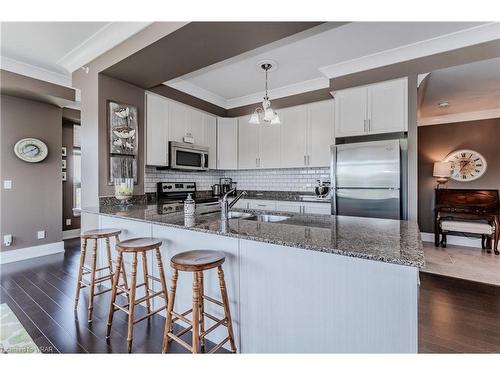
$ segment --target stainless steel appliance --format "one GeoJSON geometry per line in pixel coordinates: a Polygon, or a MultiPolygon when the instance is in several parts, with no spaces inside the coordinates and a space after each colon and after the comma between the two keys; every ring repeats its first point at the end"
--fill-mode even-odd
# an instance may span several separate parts
{"type": "Polygon", "coordinates": [[[392,139],[387,140],[345,144],[331,147],[332,153],[331,165],[332,201],[332,214],[339,215],[400,219],[406,219],[406,164],[407,146],[406,139],[392,139]]]}
{"type": "Polygon", "coordinates": [[[216,197],[218,197],[222,195],[221,192],[222,192],[221,185],[219,184],[215,184],[211,186],[212,190],[212,195],[216,197]]]}
{"type": "Polygon", "coordinates": [[[190,193],[196,204],[211,205],[218,206],[218,198],[214,197],[201,196],[197,195],[195,182],[159,182],[157,185],[158,213],[163,214],[182,211],[183,209],[183,202],[190,193]]]}
{"type": "MultiPolygon", "coordinates": [[[[225,178],[219,178],[219,183],[221,186],[221,194],[223,195],[230,191],[234,189],[236,189],[235,184],[237,183],[233,183],[232,178],[223,177],[225,178]]],[[[236,190],[231,194],[236,195],[236,190]]]]}
{"type": "Polygon", "coordinates": [[[209,148],[204,146],[186,143],[169,141],[170,168],[174,169],[198,171],[204,171],[209,169],[209,148]]]}
{"type": "Polygon", "coordinates": [[[330,182],[326,181],[317,180],[318,185],[315,188],[315,193],[318,198],[325,198],[330,192],[330,182]]]}

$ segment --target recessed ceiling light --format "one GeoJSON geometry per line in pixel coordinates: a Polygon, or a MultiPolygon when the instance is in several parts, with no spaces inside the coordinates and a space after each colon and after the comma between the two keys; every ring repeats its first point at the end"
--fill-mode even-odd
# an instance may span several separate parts
{"type": "Polygon", "coordinates": [[[438,103],[438,107],[443,108],[445,108],[449,106],[450,105],[448,101],[443,101],[438,103]]]}

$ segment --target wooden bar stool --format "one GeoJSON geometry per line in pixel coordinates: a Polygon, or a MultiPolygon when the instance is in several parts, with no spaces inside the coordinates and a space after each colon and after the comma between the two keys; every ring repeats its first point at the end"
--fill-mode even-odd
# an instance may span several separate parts
{"type": "Polygon", "coordinates": [[[133,337],[133,325],[167,308],[167,290],[160,250],[162,240],[151,238],[133,238],[116,243],[116,250],[118,254],[117,267],[114,275],[111,300],[107,328],[107,338],[109,338],[111,331],[114,312],[118,310],[125,312],[128,316],[128,332],[127,336],[128,352],[131,352],[133,337]],[[123,265],[123,253],[128,253],[133,254],[130,288],[120,286],[119,281],[123,265]],[[159,278],[153,276],[149,274],[147,264],[147,252],[151,250],[155,250],[156,254],[159,278]],[[136,305],[146,301],[147,310],[147,314],[135,320],[134,311],[136,305]],[[142,256],[143,276],[143,283],[137,285],[137,265],[139,252],[142,256]],[[150,299],[160,296],[164,299],[164,305],[156,310],[151,311],[150,299]],[[116,303],[116,297],[119,291],[128,295],[128,303],[122,306],[116,303]],[[154,280],[161,284],[161,291],[156,292],[149,287],[149,280],[154,280]],[[136,289],[144,285],[145,296],[136,300],[136,289]]]}
{"type": "MultiPolygon", "coordinates": [[[[76,293],[74,309],[76,310],[79,302],[80,292],[82,288],[89,287],[88,322],[92,321],[94,297],[112,290],[110,288],[95,293],[95,287],[96,283],[100,284],[108,279],[112,283],[113,273],[113,263],[111,253],[110,238],[114,236],[118,243],[121,230],[117,229],[93,229],[85,232],[81,234],[82,244],[82,248],[80,258],[79,272],[76,293]],[[109,265],[97,269],[98,239],[105,239],[106,243],[107,263],[109,265]],[[90,268],[85,265],[85,260],[87,249],[88,240],[94,240],[92,251],[91,262],[90,268]],[[90,285],[83,280],[83,275],[90,274],[90,285]],[[107,273],[103,276],[97,277],[97,272],[103,271],[107,269],[107,273]]],[[[124,280],[126,284],[126,278],[124,280]]]]}
{"type": "Polygon", "coordinates": [[[236,352],[231,318],[227,293],[222,266],[225,260],[225,254],[219,251],[203,250],[192,250],[175,255],[171,260],[171,266],[173,269],[173,275],[167,310],[167,318],[165,326],[162,352],[166,353],[168,349],[168,344],[171,339],[175,341],[193,353],[198,353],[200,344],[203,352],[205,347],[205,340],[206,336],[220,326],[226,326],[229,335],[221,342],[211,349],[209,353],[214,353],[219,349],[229,340],[232,353],[236,352]],[[173,311],[178,277],[178,271],[182,271],[193,272],[193,307],[182,314],[177,313],[173,311]],[[203,271],[218,267],[219,284],[222,300],[222,302],[208,296],[204,295],[203,276],[203,271]],[[204,311],[204,299],[222,307],[224,311],[224,318],[220,319],[204,311]],[[172,324],[175,320],[180,320],[189,325],[176,334],[173,333],[172,324]],[[191,346],[179,337],[192,330],[192,344],[191,346]],[[216,323],[205,330],[205,316],[216,323]],[[192,312],[192,319],[191,321],[185,317],[192,312]]]}

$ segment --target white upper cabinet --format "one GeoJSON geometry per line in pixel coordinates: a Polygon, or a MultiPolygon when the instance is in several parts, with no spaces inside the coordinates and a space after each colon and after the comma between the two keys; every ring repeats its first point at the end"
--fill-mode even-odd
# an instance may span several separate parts
{"type": "Polygon", "coordinates": [[[306,106],[298,106],[284,109],[278,111],[280,116],[281,124],[281,167],[285,168],[302,167],[307,166],[307,142],[306,138],[307,130],[307,111],[306,106]]]}
{"type": "Polygon", "coordinates": [[[335,104],[335,133],[336,137],[352,136],[365,134],[366,130],[367,104],[367,91],[366,87],[360,87],[343,90],[336,92],[334,100],[335,104]]]}
{"type": "Polygon", "coordinates": [[[168,166],[168,141],[183,142],[184,137],[189,133],[193,136],[195,144],[206,146],[210,148],[209,165],[209,169],[216,169],[217,141],[216,117],[204,112],[191,107],[162,97],[152,93],[146,93],[146,164],[154,166],[168,166]]]}
{"type": "Polygon", "coordinates": [[[259,153],[258,168],[280,168],[281,164],[281,156],[280,151],[281,143],[280,124],[259,124],[259,153]]]}
{"type": "Polygon", "coordinates": [[[248,123],[250,116],[244,116],[239,118],[238,119],[238,129],[239,133],[238,138],[238,169],[254,169],[258,168],[259,162],[259,125],[251,124],[248,123]]]}
{"type": "Polygon", "coordinates": [[[146,93],[146,164],[153,166],[168,166],[168,137],[169,123],[168,108],[169,102],[163,98],[153,94],[146,93]]]}
{"type": "Polygon", "coordinates": [[[217,168],[222,169],[233,170],[238,169],[238,118],[225,118],[219,117],[217,120],[217,168]]]}
{"type": "MultiPolygon", "coordinates": [[[[202,141],[202,145],[209,147],[209,169],[217,169],[217,120],[214,116],[204,113],[203,112],[202,123],[203,132],[202,141]]],[[[196,143],[196,137],[195,140],[196,143]]]]}
{"type": "Polygon", "coordinates": [[[397,79],[359,87],[336,91],[335,96],[335,136],[340,137],[393,132],[407,131],[408,127],[407,108],[408,97],[407,82],[407,78],[397,79]]]}
{"type": "Polygon", "coordinates": [[[408,118],[407,113],[408,94],[407,85],[407,79],[400,79],[389,81],[369,86],[368,91],[368,117],[369,121],[368,125],[370,133],[382,133],[403,131],[407,131],[408,118]]]}
{"type": "Polygon", "coordinates": [[[307,166],[314,167],[326,167],[330,165],[331,155],[331,150],[330,146],[334,144],[335,140],[334,131],[334,109],[333,100],[328,100],[310,104],[307,106],[308,112],[307,141],[307,166]]]}

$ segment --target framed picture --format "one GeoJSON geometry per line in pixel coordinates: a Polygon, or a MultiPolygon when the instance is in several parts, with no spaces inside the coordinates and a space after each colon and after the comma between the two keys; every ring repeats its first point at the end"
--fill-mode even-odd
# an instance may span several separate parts
{"type": "Polygon", "coordinates": [[[108,185],[114,185],[114,178],[134,178],[134,184],[137,184],[137,163],[135,158],[130,156],[110,156],[109,173],[108,185]]]}
{"type": "Polygon", "coordinates": [[[63,157],[67,156],[67,149],[66,147],[62,147],[62,155],[63,157]]]}
{"type": "Polygon", "coordinates": [[[138,143],[138,110],[136,106],[120,103],[112,101],[108,101],[108,123],[109,145],[109,153],[112,155],[126,155],[133,156],[137,155],[138,143]]]}
{"type": "Polygon", "coordinates": [[[66,161],[67,163],[66,159],[63,159],[62,162],[62,168],[63,170],[67,168],[67,166],[66,161]]]}
{"type": "Polygon", "coordinates": [[[62,181],[67,181],[66,171],[63,171],[62,174],[62,181]]]}

